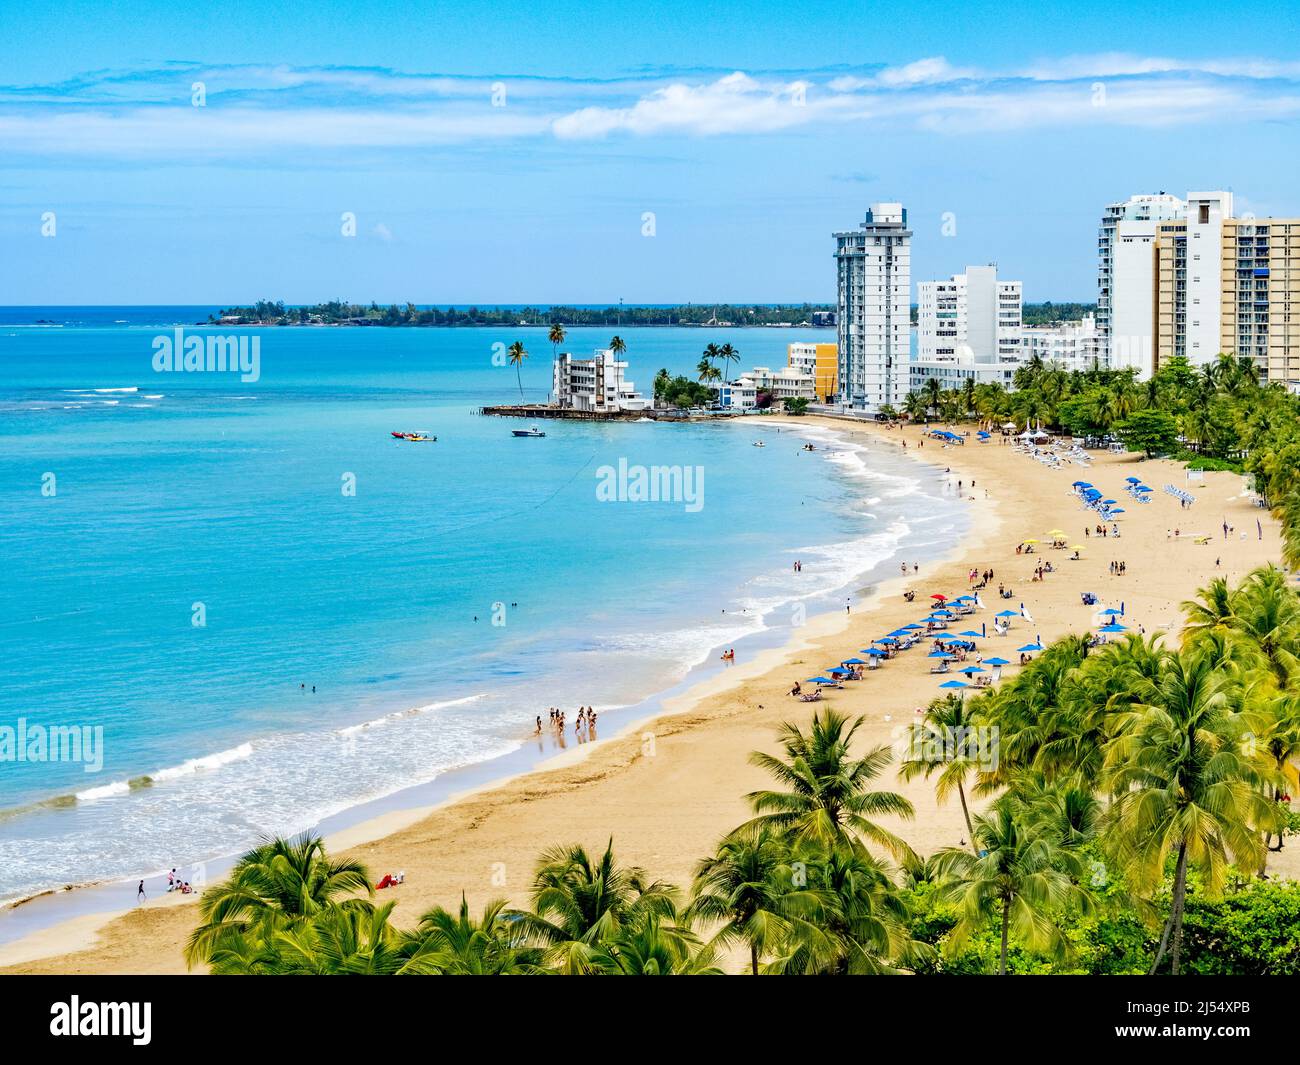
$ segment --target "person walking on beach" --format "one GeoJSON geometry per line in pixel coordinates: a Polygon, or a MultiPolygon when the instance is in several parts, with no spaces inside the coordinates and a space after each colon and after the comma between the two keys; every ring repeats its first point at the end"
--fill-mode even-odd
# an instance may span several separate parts
{"type": "Polygon", "coordinates": [[[146,900],[146,896],[143,879],[138,884],[137,900],[138,902],[146,900]]]}

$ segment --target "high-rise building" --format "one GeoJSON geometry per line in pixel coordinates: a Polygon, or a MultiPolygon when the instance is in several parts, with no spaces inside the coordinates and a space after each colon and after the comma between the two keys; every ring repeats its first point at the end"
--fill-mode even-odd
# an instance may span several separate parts
{"type": "Polygon", "coordinates": [[[918,282],[918,361],[928,362],[943,358],[982,363],[1018,362],[1022,316],[1022,286],[1020,281],[998,281],[994,265],[980,267],[973,266],[947,280],[918,282]]]}
{"type": "Polygon", "coordinates": [[[1152,364],[1140,367],[1140,376],[1147,377],[1163,362],[1174,356],[1184,356],[1197,366],[1213,361],[1221,351],[1222,255],[1223,225],[1232,215],[1233,197],[1231,192],[1189,192],[1184,219],[1158,223],[1154,248],[1155,301],[1152,331],[1152,364]]]}
{"type": "Polygon", "coordinates": [[[1300,393],[1300,219],[1295,218],[1225,219],[1222,228],[1221,273],[1220,350],[1253,360],[1262,381],[1283,383],[1292,393],[1300,393]]]}
{"type": "Polygon", "coordinates": [[[1157,194],[1142,194],[1105,206],[1098,234],[1098,303],[1096,330],[1108,361],[1119,369],[1129,365],[1149,375],[1152,356],[1152,323],[1154,312],[1154,268],[1153,257],[1156,227],[1160,221],[1185,218],[1185,204],[1176,196],[1162,192],[1157,194]]]}
{"type": "Polygon", "coordinates": [[[910,337],[910,239],[905,210],[901,203],[872,204],[858,230],[835,233],[838,289],[837,325],[839,365],[839,392],[841,403],[872,414],[887,405],[900,408],[909,383],[910,337]]]}

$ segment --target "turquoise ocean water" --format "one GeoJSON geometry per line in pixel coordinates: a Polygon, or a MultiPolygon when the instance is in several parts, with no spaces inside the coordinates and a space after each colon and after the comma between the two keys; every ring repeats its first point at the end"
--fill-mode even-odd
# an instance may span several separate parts
{"type": "MultiPolygon", "coordinates": [[[[150,363],[159,326],[204,319],[210,308],[0,310],[0,726],[102,728],[102,763],[0,759],[0,900],[59,885],[138,874],[239,850],[265,833],[299,830],[355,805],[519,749],[549,706],[595,705],[611,732],[624,708],[716,664],[718,648],[790,627],[801,609],[834,609],[907,559],[946,551],[964,523],[941,481],[892,453],[784,418],[692,425],[547,423],[545,440],[512,439],[513,422],[476,415],[478,405],[519,398],[515,370],[492,364],[493,344],[522,339],[533,355],[521,373],[525,396],[542,400],[550,386],[550,348],[543,329],[273,329],[240,331],[260,338],[260,380],[245,384],[232,375],[155,373],[150,363]],[[620,463],[702,468],[704,505],[600,501],[597,470],[620,463]],[[393,430],[428,429],[437,443],[396,443],[393,430]]],[[[637,387],[648,388],[658,367],[691,374],[705,342],[733,342],[749,365],[783,365],[790,340],[826,338],[814,330],[621,329],[637,387]]],[[[572,329],[565,347],[582,355],[608,342],[613,329],[572,329]]]]}

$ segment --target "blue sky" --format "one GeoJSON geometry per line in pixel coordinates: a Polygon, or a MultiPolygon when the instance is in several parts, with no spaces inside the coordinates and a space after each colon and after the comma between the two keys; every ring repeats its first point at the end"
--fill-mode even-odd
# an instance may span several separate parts
{"type": "Polygon", "coordinates": [[[833,299],[832,230],[855,226],[872,200],[903,200],[914,229],[914,281],[993,260],[1034,299],[1093,299],[1095,228],[1102,204],[1138,191],[1232,188],[1240,212],[1300,216],[1300,18],[1289,5],[1185,3],[1164,7],[1099,2],[1084,9],[1041,3],[954,4],[662,3],[248,4],[52,3],[40,9],[0,8],[0,304],[238,302],[260,297],[468,303],[833,299]],[[356,236],[341,234],[344,211],[356,215],[356,236]],[[55,213],[56,236],[41,236],[45,213],[55,213]],[[193,83],[204,84],[204,107],[191,106],[193,83]]]}

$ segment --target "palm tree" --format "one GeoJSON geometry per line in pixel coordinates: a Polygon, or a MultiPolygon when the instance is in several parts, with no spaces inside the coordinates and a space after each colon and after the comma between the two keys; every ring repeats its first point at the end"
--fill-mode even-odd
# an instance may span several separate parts
{"type": "Polygon", "coordinates": [[[711,946],[700,944],[697,937],[686,928],[666,928],[661,918],[653,914],[632,925],[621,928],[612,939],[602,941],[593,953],[591,971],[605,975],[722,975],[723,971],[715,964],[715,953],[711,946]]]}
{"type": "Polygon", "coordinates": [[[1225,633],[1231,632],[1236,621],[1234,595],[1225,578],[1214,578],[1208,585],[1199,590],[1197,598],[1185,601],[1180,605],[1184,613],[1183,644],[1187,646],[1206,634],[1214,632],[1225,633]]]}
{"type": "Polygon", "coordinates": [[[937,415],[942,387],[937,377],[930,377],[925,380],[925,388],[928,409],[933,409],[937,415]]]}
{"type": "Polygon", "coordinates": [[[200,908],[202,923],[193,931],[184,951],[187,964],[210,960],[220,949],[254,931],[269,939],[279,929],[307,921],[328,908],[337,907],[367,912],[374,908],[368,900],[342,898],[357,892],[372,893],[365,867],[353,860],[329,860],[320,837],[305,834],[289,839],[277,837],[265,841],[238,861],[227,880],[203,895],[200,908]]]}
{"type": "Polygon", "coordinates": [[[974,845],[974,830],[964,788],[965,778],[986,762],[984,757],[972,757],[972,745],[967,742],[970,731],[963,696],[954,695],[932,701],[921,721],[913,726],[907,749],[908,756],[899,764],[899,777],[906,782],[920,775],[927,778],[940,769],[936,790],[936,799],[941,804],[955,791],[959,799],[972,848],[974,845]]]}
{"type": "Polygon", "coordinates": [[[544,948],[546,962],[565,973],[574,974],[596,971],[598,945],[617,936],[623,928],[650,917],[674,919],[677,914],[677,889],[663,882],[650,882],[642,869],[619,867],[612,853],[612,839],[603,854],[594,859],[579,845],[556,847],[543,853],[534,880],[531,911],[512,913],[519,921],[526,943],[544,948]]]}
{"type": "Polygon", "coordinates": [[[910,937],[907,906],[884,863],[870,855],[859,843],[849,843],[809,853],[808,870],[809,890],[799,896],[800,906],[786,905],[789,926],[786,951],[769,966],[769,972],[782,975],[819,974],[865,975],[890,974],[934,958],[932,949],[910,937]]]}
{"type": "Polygon", "coordinates": [[[1228,676],[1217,657],[1196,648],[1180,652],[1163,652],[1160,676],[1135,690],[1135,702],[1106,748],[1102,784],[1113,800],[1108,812],[1107,843],[1127,870],[1136,890],[1150,892],[1162,881],[1169,856],[1176,855],[1171,905],[1151,971],[1156,972],[1170,947],[1172,973],[1179,973],[1184,905],[1189,865],[1199,869],[1210,892],[1220,890],[1230,855],[1254,869],[1262,859],[1259,831],[1275,825],[1275,810],[1261,791],[1269,775],[1261,758],[1246,753],[1243,716],[1231,713],[1227,703],[1228,676]]]}
{"type": "Polygon", "coordinates": [[[1273,673],[1279,686],[1285,689],[1300,673],[1300,657],[1296,654],[1300,646],[1300,600],[1287,585],[1285,572],[1270,566],[1254,570],[1234,594],[1235,628],[1247,647],[1261,655],[1273,673]]]}
{"type": "Polygon", "coordinates": [[[768,826],[762,826],[751,832],[742,832],[722,841],[713,856],[701,860],[696,866],[692,900],[688,912],[691,916],[722,924],[713,941],[721,944],[744,943],[750,948],[751,975],[758,975],[761,959],[787,931],[789,925],[780,914],[786,898],[794,888],[790,874],[790,854],[782,835],[768,826]]]}
{"type": "Polygon", "coordinates": [[[994,802],[986,815],[976,816],[974,835],[977,845],[974,856],[961,848],[945,848],[936,860],[941,879],[940,898],[957,905],[959,917],[945,944],[945,951],[954,955],[974,932],[983,931],[990,919],[998,920],[1000,928],[999,975],[1006,975],[1009,944],[1012,933],[1026,949],[1066,956],[1069,945],[1051,916],[1072,901],[1086,902],[1086,896],[1070,879],[1081,872],[1081,862],[1045,831],[1030,809],[1015,797],[1007,794],[994,802]]]}
{"type": "Polygon", "coordinates": [[[711,363],[706,358],[702,358],[697,365],[698,380],[702,383],[707,385],[720,379],[721,375],[720,371],[711,363]]]}
{"type": "Polygon", "coordinates": [[[609,349],[616,359],[622,358],[626,351],[626,345],[620,336],[616,335],[610,340],[609,349]]]}
{"type": "Polygon", "coordinates": [[[567,335],[566,331],[563,326],[557,323],[551,325],[548,335],[548,339],[553,347],[553,358],[558,355],[558,346],[563,343],[567,335]]]}
{"type": "MultiPolygon", "coordinates": [[[[724,343],[717,351],[716,358],[725,365],[729,363],[739,363],[741,357],[739,352],[729,343],[724,343]]],[[[724,376],[724,382],[729,380],[729,370],[724,376]]]]}
{"type": "Polygon", "coordinates": [[[515,341],[507,350],[509,362],[517,369],[517,377],[522,403],[523,399],[523,393],[521,377],[521,368],[524,361],[530,356],[520,341],[515,341]]]}
{"type": "MultiPolygon", "coordinates": [[[[720,349],[717,344],[711,342],[703,349],[701,360],[697,365],[697,369],[703,374],[705,366],[714,367],[720,355],[720,349]]],[[[702,376],[700,380],[705,380],[702,376]]]]}
{"type": "Polygon", "coordinates": [[[458,912],[454,915],[439,906],[424,914],[417,929],[408,939],[409,959],[406,970],[451,975],[499,975],[540,973],[540,950],[524,947],[521,923],[505,914],[505,900],[495,900],[487,904],[478,922],[471,917],[464,894],[458,912]]]}
{"type": "Polygon", "coordinates": [[[1295,489],[1286,495],[1280,507],[1282,523],[1282,559],[1285,566],[1292,571],[1300,569],[1300,489],[1295,489]]]}
{"type": "Polygon", "coordinates": [[[904,402],[904,409],[910,419],[914,422],[924,419],[928,411],[928,406],[925,398],[919,391],[910,391],[906,396],[904,402]]]}
{"type": "Polygon", "coordinates": [[[767,825],[789,834],[794,841],[812,841],[825,846],[848,843],[858,834],[900,856],[909,852],[907,844],[872,819],[882,816],[913,817],[912,803],[896,793],[866,790],[892,759],[889,746],[877,747],[856,760],[848,752],[854,735],[865,719],[860,717],[852,721],[828,708],[815,716],[808,736],[796,725],[785,722],[780,731],[785,760],[762,752],[752,752],[749,762],[768,771],[785,790],[760,790],[745,796],[758,816],[741,828],[756,828],[767,825]]]}

